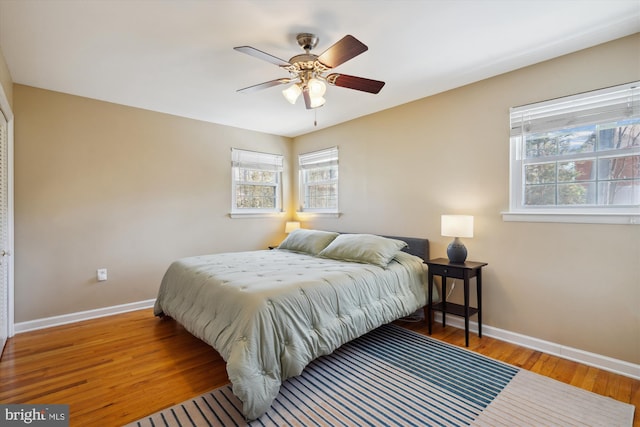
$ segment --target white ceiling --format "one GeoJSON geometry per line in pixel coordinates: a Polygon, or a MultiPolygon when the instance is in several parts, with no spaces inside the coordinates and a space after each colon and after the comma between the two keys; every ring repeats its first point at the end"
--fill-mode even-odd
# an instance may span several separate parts
{"type": "Polygon", "coordinates": [[[286,136],[295,136],[349,120],[640,31],[640,0],[297,0],[0,0],[0,45],[14,82],[21,84],[212,122],[286,136]],[[249,45],[286,60],[302,52],[294,38],[299,31],[318,34],[320,41],[313,53],[319,54],[348,33],[370,47],[368,51],[336,68],[337,72],[386,81],[386,85],[378,95],[329,86],[324,107],[307,111],[302,100],[292,106],[281,95],[282,86],[240,95],[236,89],[289,75],[274,65],[233,50],[234,46],[249,45]]]}

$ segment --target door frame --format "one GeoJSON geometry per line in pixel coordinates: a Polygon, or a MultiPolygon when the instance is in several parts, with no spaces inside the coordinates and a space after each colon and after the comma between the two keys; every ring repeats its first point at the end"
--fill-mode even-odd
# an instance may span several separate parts
{"type": "Polygon", "coordinates": [[[7,315],[8,327],[7,334],[9,339],[15,335],[14,320],[14,115],[3,86],[0,83],[0,111],[5,117],[7,121],[7,190],[7,210],[8,214],[7,223],[8,228],[7,233],[8,246],[7,250],[9,254],[7,257],[7,279],[8,283],[7,296],[7,315]]]}

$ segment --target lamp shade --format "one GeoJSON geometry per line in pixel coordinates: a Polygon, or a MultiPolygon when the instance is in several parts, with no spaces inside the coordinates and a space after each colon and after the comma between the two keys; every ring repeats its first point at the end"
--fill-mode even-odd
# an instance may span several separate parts
{"type": "Polygon", "coordinates": [[[474,221],[473,216],[467,215],[441,215],[441,236],[472,238],[473,236],[474,221]]]}
{"type": "Polygon", "coordinates": [[[295,230],[300,228],[300,222],[294,221],[287,221],[285,225],[285,233],[290,233],[295,230]]]}
{"type": "Polygon", "coordinates": [[[324,105],[326,101],[327,100],[323,97],[321,96],[317,96],[315,97],[311,97],[310,100],[310,107],[312,108],[316,108],[324,105]]]}
{"type": "Polygon", "coordinates": [[[290,88],[285,89],[282,91],[283,95],[291,104],[295,104],[302,91],[298,84],[294,84],[289,87],[290,88]]]}
{"type": "Polygon", "coordinates": [[[309,95],[312,97],[321,97],[325,94],[326,90],[326,86],[321,80],[314,78],[313,78],[308,81],[307,85],[309,90],[309,95]]]}

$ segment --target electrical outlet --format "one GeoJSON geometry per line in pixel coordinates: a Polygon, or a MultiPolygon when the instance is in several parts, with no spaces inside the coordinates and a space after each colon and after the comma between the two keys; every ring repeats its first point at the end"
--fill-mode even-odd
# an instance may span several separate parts
{"type": "Polygon", "coordinates": [[[102,268],[97,270],[97,280],[100,281],[106,281],[107,279],[107,270],[106,268],[102,268]]]}

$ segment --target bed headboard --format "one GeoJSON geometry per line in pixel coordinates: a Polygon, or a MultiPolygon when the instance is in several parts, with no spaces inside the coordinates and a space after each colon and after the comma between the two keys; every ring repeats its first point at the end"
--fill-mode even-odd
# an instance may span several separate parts
{"type": "Polygon", "coordinates": [[[405,241],[408,246],[403,249],[403,251],[421,258],[425,261],[429,260],[429,240],[422,238],[407,237],[391,236],[381,236],[385,237],[405,241]]]}

